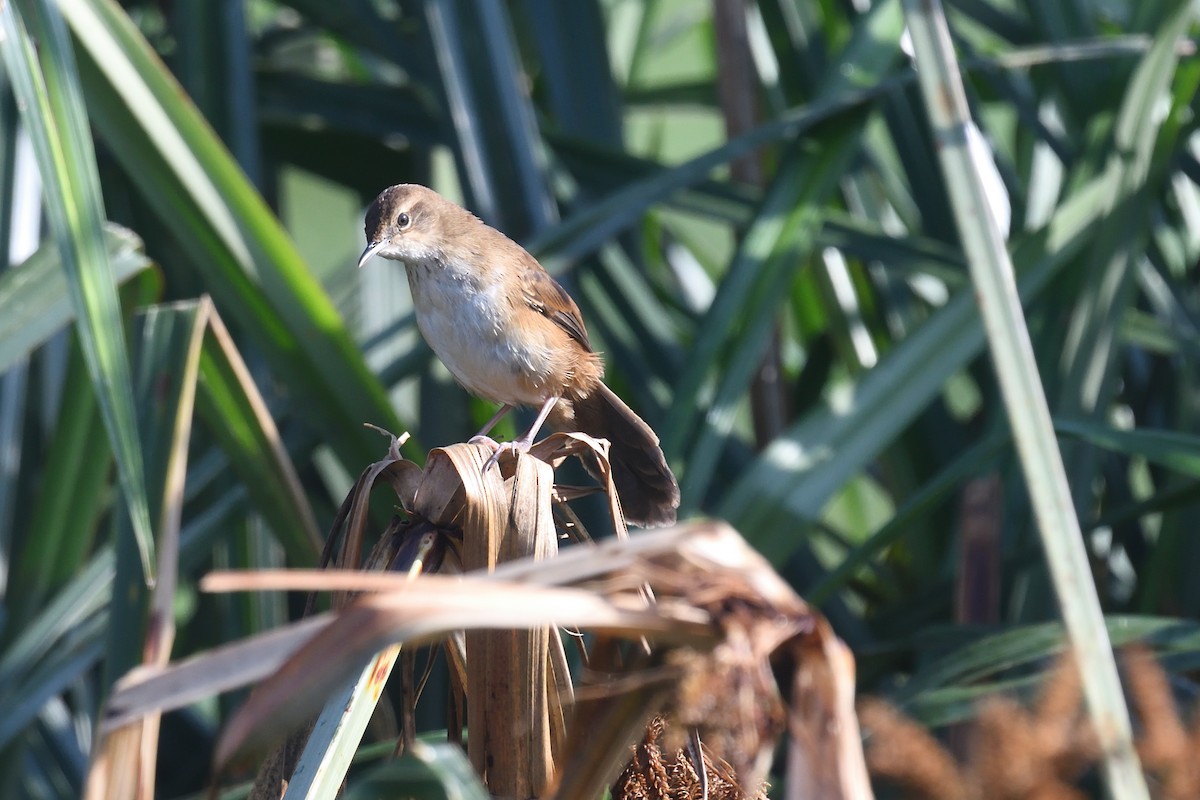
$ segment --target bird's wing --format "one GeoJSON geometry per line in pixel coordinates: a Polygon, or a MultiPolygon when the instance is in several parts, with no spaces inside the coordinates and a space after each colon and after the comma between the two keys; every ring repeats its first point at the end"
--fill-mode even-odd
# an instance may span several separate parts
{"type": "Polygon", "coordinates": [[[590,341],[579,308],[563,287],[530,256],[522,271],[521,277],[523,297],[528,306],[546,317],[555,323],[587,350],[591,351],[590,341]]]}

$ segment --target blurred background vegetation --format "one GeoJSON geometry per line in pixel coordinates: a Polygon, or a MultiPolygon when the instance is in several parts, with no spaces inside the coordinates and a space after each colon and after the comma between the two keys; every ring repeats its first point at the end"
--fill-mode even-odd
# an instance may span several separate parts
{"type": "MultiPolygon", "coordinates": [[[[0,297],[0,797],[71,797],[79,794],[99,705],[112,681],[142,659],[149,601],[141,565],[164,550],[164,528],[178,527],[178,587],[164,612],[176,625],[172,659],[273,626],[298,611],[276,597],[202,597],[193,584],[209,568],[313,565],[321,536],[355,476],[387,446],[364,422],[413,433],[407,456],[469,437],[493,411],[455,386],[416,333],[402,270],[382,261],[356,272],[365,205],[388,184],[427,182],[527,246],[572,291],[607,362],[609,381],[659,432],[683,488],[683,512],[728,518],[832,623],[858,656],[860,691],[885,695],[928,726],[970,718],[981,695],[1028,685],[1060,644],[1057,615],[909,55],[897,0],[173,0],[23,0],[8,7],[0,95],[0,239],[8,250],[0,297]],[[35,174],[41,112],[62,146],[59,177],[35,174]],[[47,106],[30,108],[25,80],[40,60],[47,106]],[[66,240],[114,222],[73,252],[66,240]],[[171,472],[186,453],[186,483],[171,472]]],[[[1162,657],[1181,701],[1194,697],[1200,614],[1200,370],[1200,160],[1195,114],[1200,62],[1176,23],[1188,5],[1164,0],[949,0],[947,10],[1070,478],[1114,643],[1147,639],[1162,657]]],[[[160,797],[202,791],[214,734],[237,697],[226,696],[164,719],[160,797]]]]}

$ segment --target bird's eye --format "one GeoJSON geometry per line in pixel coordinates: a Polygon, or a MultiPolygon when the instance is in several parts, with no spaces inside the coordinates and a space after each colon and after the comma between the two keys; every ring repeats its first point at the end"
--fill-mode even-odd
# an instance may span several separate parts
{"type": "Polygon", "coordinates": [[[397,216],[397,227],[402,230],[408,228],[411,223],[411,218],[409,214],[404,211],[397,216]]]}

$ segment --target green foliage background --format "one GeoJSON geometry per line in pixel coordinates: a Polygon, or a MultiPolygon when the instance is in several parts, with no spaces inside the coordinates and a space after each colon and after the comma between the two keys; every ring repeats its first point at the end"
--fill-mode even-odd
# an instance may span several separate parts
{"type": "MultiPolygon", "coordinates": [[[[1059,645],[1056,611],[912,67],[898,1],[759,0],[745,4],[750,57],[740,69],[717,24],[707,0],[378,0],[23,1],[11,5],[0,100],[0,238],[11,253],[0,287],[0,797],[72,797],[79,793],[98,707],[111,681],[139,661],[148,600],[141,572],[172,496],[168,467],[197,298],[208,293],[246,361],[303,487],[300,497],[263,445],[270,433],[208,344],[195,362],[199,385],[179,527],[176,658],[278,624],[290,610],[272,597],[200,597],[193,583],[208,568],[313,564],[315,530],[325,528],[353,477],[386,446],[363,422],[414,433],[407,454],[466,438],[492,411],[457,388],[416,334],[403,274],[383,261],[356,272],[363,207],[389,183],[428,182],[528,246],[573,292],[608,363],[609,382],[658,430],[683,486],[685,513],[726,517],[832,620],[859,660],[860,690],[888,695],[928,725],[969,718],[980,695],[1025,685],[1059,645]],[[62,196],[48,174],[44,220],[15,94],[41,69],[45,108],[23,109],[61,143],[62,196]]],[[[1194,41],[1160,39],[1180,3],[1151,0],[955,0],[946,4],[975,114],[1012,214],[1008,242],[1113,641],[1149,638],[1187,699],[1200,647],[1199,526],[1200,203],[1194,41]],[[1131,79],[1139,65],[1166,90],[1145,96],[1131,79]],[[1117,185],[1105,177],[1112,165],[1136,165],[1117,185]]],[[[200,791],[213,736],[234,697],[170,716],[163,727],[161,797],[200,791]]]]}

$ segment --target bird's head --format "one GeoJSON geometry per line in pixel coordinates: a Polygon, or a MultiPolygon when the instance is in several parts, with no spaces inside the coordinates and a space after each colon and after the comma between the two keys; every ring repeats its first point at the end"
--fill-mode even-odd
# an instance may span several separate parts
{"type": "Polygon", "coordinates": [[[368,210],[365,220],[365,231],[367,246],[357,263],[360,268],[375,255],[409,264],[439,259],[444,256],[450,227],[461,226],[466,220],[474,220],[473,215],[424,186],[413,184],[399,184],[385,189],[374,201],[368,210]]]}

